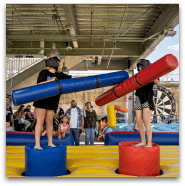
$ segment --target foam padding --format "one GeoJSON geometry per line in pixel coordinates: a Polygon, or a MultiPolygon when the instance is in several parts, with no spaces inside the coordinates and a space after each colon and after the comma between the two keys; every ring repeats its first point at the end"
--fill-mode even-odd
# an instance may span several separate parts
{"type": "Polygon", "coordinates": [[[59,85],[61,85],[62,89],[61,95],[62,94],[66,94],[69,93],[82,91],[99,88],[102,87],[114,85],[122,82],[129,78],[128,72],[126,71],[117,71],[119,72],[115,72],[104,74],[94,76],[82,77],[78,78],[66,79],[58,80],[59,84],[55,81],[39,84],[32,86],[26,87],[19,89],[13,90],[11,93],[12,98],[14,105],[18,105],[23,104],[34,101],[39,100],[57,95],[59,95],[60,93],[59,85]]]}
{"type": "MultiPolygon", "coordinates": [[[[26,145],[30,144],[35,143],[35,137],[34,133],[22,132],[23,133],[17,132],[6,132],[6,145],[26,145]]],[[[56,145],[63,145],[74,146],[74,141],[73,136],[69,133],[70,134],[66,134],[64,138],[61,138],[61,140],[59,140],[57,135],[53,135],[53,143],[56,145]]],[[[46,135],[40,137],[40,141],[41,145],[42,143],[46,144],[48,141],[48,139],[46,135]]]]}
{"type": "Polygon", "coordinates": [[[122,82],[109,90],[98,96],[95,100],[96,105],[98,106],[102,106],[123,96],[145,85],[146,85],[152,81],[172,71],[178,67],[178,61],[176,57],[171,54],[168,54],[158,60],[141,71],[131,77],[123,82],[122,82]]]}
{"type": "MultiPolygon", "coordinates": [[[[130,175],[117,174],[116,171],[119,167],[119,149],[117,145],[107,146],[98,146],[92,145],[94,146],[67,146],[67,169],[72,173],[58,177],[106,177],[110,179],[110,177],[134,177],[130,175]]],[[[179,146],[171,146],[160,146],[160,168],[163,172],[163,174],[156,177],[179,177],[179,146]]],[[[25,146],[6,146],[6,177],[24,177],[20,174],[25,171],[25,146]]],[[[53,159],[55,158],[53,155],[53,159]]]]}
{"type": "MultiPolygon", "coordinates": [[[[106,133],[105,138],[105,145],[117,145],[121,142],[126,141],[141,141],[140,134],[139,132],[130,132],[117,131],[119,132],[114,132],[106,133]]],[[[179,132],[153,132],[152,135],[152,142],[153,142],[159,145],[179,145],[179,132]]],[[[146,138],[147,140],[147,135],[146,138]]]]}
{"type": "Polygon", "coordinates": [[[67,173],[67,168],[66,153],[67,155],[66,145],[62,145],[55,147],[49,147],[45,145],[40,147],[44,148],[42,149],[34,149],[35,144],[30,144],[25,147],[25,176],[45,177],[66,175],[67,173]]]}
{"type": "Polygon", "coordinates": [[[119,174],[123,174],[137,176],[159,176],[160,172],[160,146],[154,143],[152,143],[152,147],[136,146],[139,142],[135,141],[128,141],[126,142],[120,142],[119,145],[119,174]]]}
{"type": "Polygon", "coordinates": [[[115,105],[108,105],[107,108],[107,117],[108,127],[116,127],[117,126],[116,119],[115,109],[115,105]]]}

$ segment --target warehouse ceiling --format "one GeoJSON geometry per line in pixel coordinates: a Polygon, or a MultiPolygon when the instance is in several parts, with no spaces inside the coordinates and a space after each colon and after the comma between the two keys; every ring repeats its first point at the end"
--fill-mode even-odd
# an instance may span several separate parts
{"type": "MultiPolygon", "coordinates": [[[[93,59],[89,65],[98,70],[103,69],[113,70],[127,69],[131,70],[135,68],[136,63],[139,58],[144,58],[149,55],[162,40],[167,36],[172,36],[175,34],[173,30],[179,22],[179,4],[101,4],[89,4],[85,5],[81,4],[6,4],[6,51],[7,57],[24,56],[46,56],[48,51],[52,48],[54,48],[58,50],[61,56],[86,56],[93,59]]],[[[73,70],[82,70],[86,67],[78,62],[79,65],[75,64],[73,70]]]]}

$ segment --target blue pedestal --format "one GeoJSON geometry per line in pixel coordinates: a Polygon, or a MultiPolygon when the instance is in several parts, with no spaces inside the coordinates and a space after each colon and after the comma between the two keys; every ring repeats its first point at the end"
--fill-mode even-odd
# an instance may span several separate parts
{"type": "Polygon", "coordinates": [[[66,161],[67,157],[66,156],[67,152],[66,145],[62,145],[55,147],[48,147],[47,145],[41,146],[44,149],[34,149],[35,144],[30,144],[25,147],[25,176],[46,177],[59,176],[68,174],[67,173],[67,165],[66,161]]]}

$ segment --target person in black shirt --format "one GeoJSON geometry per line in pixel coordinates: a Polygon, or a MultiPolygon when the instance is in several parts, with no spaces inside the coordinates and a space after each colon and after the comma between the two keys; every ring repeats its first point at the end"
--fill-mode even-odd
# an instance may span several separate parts
{"type": "Polygon", "coordinates": [[[98,122],[97,115],[95,110],[93,110],[93,107],[91,103],[90,102],[86,102],[88,103],[85,103],[86,109],[84,111],[84,121],[85,137],[85,145],[93,145],[94,143],[95,128],[99,127],[98,126],[98,122]]]}
{"type": "MultiPolygon", "coordinates": [[[[40,136],[43,124],[45,119],[47,125],[46,128],[48,139],[48,146],[55,147],[55,146],[52,142],[53,122],[54,109],[55,110],[57,110],[58,105],[60,97],[60,95],[56,95],[51,97],[40,100],[34,102],[33,105],[36,109],[37,121],[35,129],[35,147],[33,148],[42,149],[40,145],[40,136]]],[[[60,61],[59,56],[50,56],[52,57],[46,59],[46,69],[42,70],[39,74],[37,81],[37,84],[47,83],[48,82],[55,81],[57,77],[57,79],[68,79],[72,77],[72,76],[60,72],[60,61]]]]}
{"type": "MultiPolygon", "coordinates": [[[[152,112],[155,108],[153,101],[153,95],[154,95],[153,91],[153,87],[154,83],[158,85],[160,80],[156,79],[155,80],[148,84],[136,90],[135,96],[136,96],[134,107],[136,115],[136,119],[141,138],[141,143],[137,144],[138,146],[142,145],[148,147],[152,147],[152,129],[150,123],[151,114],[152,112]],[[146,146],[145,131],[144,127],[145,126],[146,130],[146,133],[148,142],[146,146]],[[143,122],[144,124],[145,125],[143,127],[143,122]]],[[[139,72],[140,71],[147,67],[150,63],[148,60],[142,59],[142,62],[137,64],[137,68],[139,72]]]]}
{"type": "Polygon", "coordinates": [[[27,106],[24,110],[24,112],[27,112],[25,116],[25,119],[28,120],[33,119],[33,116],[31,112],[31,105],[27,105],[27,106]]]}

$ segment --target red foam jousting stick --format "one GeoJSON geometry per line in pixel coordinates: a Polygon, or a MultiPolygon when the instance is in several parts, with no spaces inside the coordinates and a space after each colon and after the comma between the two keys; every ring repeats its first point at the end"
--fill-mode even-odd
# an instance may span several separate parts
{"type": "Polygon", "coordinates": [[[128,79],[109,90],[100,95],[96,98],[95,102],[97,106],[102,106],[108,103],[125,95],[143,86],[160,77],[172,71],[178,67],[178,62],[177,58],[173,55],[172,54],[168,54],[158,60],[141,71],[134,75],[128,79]]]}

